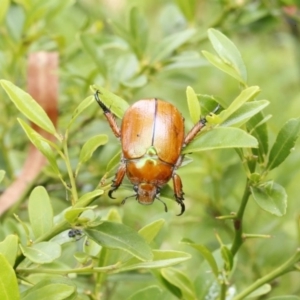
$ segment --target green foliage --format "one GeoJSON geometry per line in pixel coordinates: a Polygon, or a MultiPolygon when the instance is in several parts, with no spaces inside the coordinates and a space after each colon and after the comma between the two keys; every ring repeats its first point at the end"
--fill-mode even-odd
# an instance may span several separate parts
{"type": "Polygon", "coordinates": [[[1,77],[0,106],[2,119],[0,124],[0,181],[3,192],[20,172],[28,139],[47,159],[48,165],[22,195],[14,207],[1,216],[0,243],[0,299],[115,299],[198,299],[225,300],[258,299],[262,296],[271,299],[299,300],[299,234],[295,225],[299,212],[298,204],[299,154],[296,150],[300,127],[298,108],[296,62],[291,58],[292,36],[300,38],[293,29],[289,35],[279,18],[282,14],[292,24],[299,25],[293,1],[287,7],[285,2],[217,1],[213,2],[174,0],[164,4],[148,1],[129,1],[116,11],[95,1],[2,1],[0,9],[0,71],[1,77]],[[121,157],[120,145],[113,135],[93,95],[88,95],[92,90],[119,120],[131,103],[138,99],[157,97],[172,102],[185,116],[186,132],[196,123],[207,121],[201,133],[181,152],[186,156],[182,168],[176,170],[183,180],[187,210],[180,218],[175,217],[174,192],[166,185],[159,198],[168,204],[169,211],[166,215],[156,201],[152,206],[141,206],[128,200],[122,208],[118,207],[123,198],[133,195],[126,190],[127,182],[115,194],[116,200],[109,199],[106,194],[121,157]],[[57,129],[42,107],[25,90],[27,54],[38,51],[58,51],[60,58],[59,119],[57,129]],[[40,128],[32,127],[31,122],[40,128]]]}

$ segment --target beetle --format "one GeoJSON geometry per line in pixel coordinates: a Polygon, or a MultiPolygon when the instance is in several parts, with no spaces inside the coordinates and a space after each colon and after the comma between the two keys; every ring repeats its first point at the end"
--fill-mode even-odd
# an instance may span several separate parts
{"type": "Polygon", "coordinates": [[[176,172],[182,162],[184,157],[181,153],[182,149],[190,143],[206,124],[206,119],[201,117],[185,137],[184,130],[184,119],[178,109],[173,104],[155,98],[139,100],[127,109],[122,119],[120,129],[116,121],[115,116],[99,97],[100,92],[96,91],[94,95],[95,99],[103,111],[106,118],[115,136],[121,140],[122,152],[121,161],[108,194],[110,198],[113,198],[112,193],[117,190],[122,183],[125,173],[133,186],[135,194],[123,199],[122,204],[130,197],[135,197],[140,204],[148,205],[153,203],[156,198],[163,203],[167,213],[167,206],[159,197],[161,189],[172,177],[173,182],[174,194],[176,202],[182,207],[179,216],[184,213],[185,209],[181,177],[176,172]]]}

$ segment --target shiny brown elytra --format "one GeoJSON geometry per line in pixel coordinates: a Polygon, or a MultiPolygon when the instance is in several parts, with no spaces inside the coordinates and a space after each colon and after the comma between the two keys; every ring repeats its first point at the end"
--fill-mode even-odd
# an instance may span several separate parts
{"type": "Polygon", "coordinates": [[[135,196],[138,202],[145,205],[152,204],[156,198],[163,203],[167,212],[167,205],[158,197],[162,187],[172,178],[173,182],[174,194],[176,202],[181,205],[181,211],[179,215],[183,214],[185,210],[181,178],[176,174],[176,170],[181,164],[183,160],[182,149],[191,142],[205,125],[206,119],[200,119],[189,132],[185,137],[184,132],[184,120],[178,109],[170,103],[155,98],[139,100],[127,109],[123,117],[120,129],[117,124],[114,116],[99,98],[99,92],[95,92],[95,99],[102,109],[108,122],[115,136],[121,140],[122,152],[121,161],[109,192],[109,195],[112,199],[112,193],[117,190],[122,183],[125,173],[132,184],[135,194],[124,199],[121,204],[124,204],[127,198],[135,196]]]}

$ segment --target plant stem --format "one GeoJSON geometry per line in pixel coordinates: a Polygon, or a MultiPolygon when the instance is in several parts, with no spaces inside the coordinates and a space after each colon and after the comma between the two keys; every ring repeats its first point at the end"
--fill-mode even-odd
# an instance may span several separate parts
{"type": "Polygon", "coordinates": [[[72,273],[81,274],[90,274],[108,272],[113,271],[117,269],[118,267],[118,263],[116,264],[103,267],[96,267],[90,266],[81,268],[67,269],[57,269],[37,268],[23,268],[17,269],[18,272],[23,273],[27,273],[31,274],[36,273],[55,274],[59,274],[63,275],[72,273]]]}
{"type": "Polygon", "coordinates": [[[240,300],[245,299],[245,297],[263,285],[286,273],[291,271],[296,270],[294,266],[296,263],[300,261],[300,248],[298,248],[295,254],[288,260],[279,267],[265,276],[257,280],[242,292],[233,298],[233,300],[240,300]]]}
{"type": "Polygon", "coordinates": [[[75,177],[71,167],[68,151],[67,143],[68,137],[68,131],[66,131],[65,137],[63,143],[63,148],[66,159],[65,162],[70,180],[71,190],[72,196],[71,200],[72,204],[73,207],[78,200],[78,195],[75,181],[75,177]]]}
{"type": "Polygon", "coordinates": [[[231,248],[231,252],[233,256],[234,257],[237,252],[242,244],[244,240],[243,237],[243,217],[248,200],[250,195],[249,180],[247,179],[243,196],[241,204],[238,212],[234,221],[235,235],[233,243],[231,248]]]}

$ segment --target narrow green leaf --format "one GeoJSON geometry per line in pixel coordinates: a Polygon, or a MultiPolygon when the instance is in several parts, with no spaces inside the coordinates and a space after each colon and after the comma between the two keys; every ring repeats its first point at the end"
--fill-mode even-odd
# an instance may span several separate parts
{"type": "Polygon", "coordinates": [[[207,66],[208,64],[207,60],[206,60],[196,51],[184,51],[176,55],[172,56],[166,64],[162,67],[162,71],[173,70],[179,70],[191,68],[198,68],[203,66],[207,66]]]}
{"type": "Polygon", "coordinates": [[[287,203],[287,195],[285,189],[280,185],[274,182],[270,181],[263,184],[258,187],[251,187],[251,193],[254,199],[259,206],[266,211],[277,216],[282,216],[286,213],[287,203]]]}
{"type": "Polygon", "coordinates": [[[149,224],[140,229],[138,233],[143,237],[148,244],[150,244],[157,235],[161,229],[164,224],[165,224],[165,220],[163,219],[159,219],[149,224]]]}
{"type": "Polygon", "coordinates": [[[218,266],[215,259],[213,255],[208,248],[203,245],[193,243],[191,240],[187,239],[183,239],[182,242],[183,243],[188,245],[199,251],[200,253],[208,263],[210,266],[216,278],[218,278],[219,274],[218,266]]]}
{"type": "Polygon", "coordinates": [[[135,231],[129,227],[125,225],[117,223],[104,221],[104,222],[96,227],[84,230],[89,237],[102,246],[111,249],[119,249],[127,252],[141,260],[146,261],[151,260],[153,256],[150,248],[144,239],[135,231]]]}
{"type": "Polygon", "coordinates": [[[54,145],[51,142],[44,138],[28,125],[27,123],[20,119],[18,119],[19,122],[25,132],[27,136],[35,147],[45,156],[56,174],[60,176],[60,172],[57,164],[55,155],[50,145],[54,145]]]}
{"type": "Polygon", "coordinates": [[[253,86],[243,90],[236,99],[232,102],[228,108],[224,110],[218,115],[221,119],[223,122],[227,119],[243,105],[244,103],[253,99],[257,96],[260,91],[260,88],[257,86],[253,86]]]}
{"type": "Polygon", "coordinates": [[[74,112],[73,111],[72,117],[67,127],[70,128],[73,123],[80,114],[87,108],[92,104],[96,101],[95,100],[94,96],[90,96],[86,98],[77,106],[77,107],[74,112]]]}
{"type": "Polygon", "coordinates": [[[106,167],[106,173],[110,173],[120,162],[121,158],[121,150],[120,150],[111,158],[106,167]]]}
{"type": "Polygon", "coordinates": [[[161,273],[164,278],[172,284],[179,288],[181,290],[183,297],[183,299],[192,300],[197,299],[196,295],[195,294],[195,290],[193,285],[189,278],[181,271],[177,269],[171,268],[161,269],[161,273]]]}
{"type": "Polygon", "coordinates": [[[6,16],[8,9],[10,5],[10,0],[1,0],[0,13],[0,24],[2,23],[6,16]]]}
{"type": "Polygon", "coordinates": [[[231,271],[233,267],[233,256],[230,250],[224,245],[222,245],[221,248],[221,254],[225,264],[225,267],[227,271],[231,271]]]}
{"type": "Polygon", "coordinates": [[[91,90],[95,93],[96,91],[100,91],[99,96],[100,99],[113,113],[115,115],[119,118],[122,118],[125,112],[129,106],[127,102],[118,96],[114,94],[102,87],[96,85],[92,85],[94,86],[91,86],[91,90]]]}
{"type": "Polygon", "coordinates": [[[98,147],[103,145],[107,143],[108,141],[108,136],[104,134],[102,134],[94,136],[87,141],[83,146],[80,152],[79,159],[80,163],[83,163],[89,160],[93,154],[94,152],[98,147]]]}
{"type": "Polygon", "coordinates": [[[191,22],[195,19],[196,14],[197,10],[196,6],[197,2],[197,0],[188,0],[190,1],[182,0],[176,0],[176,2],[178,6],[181,10],[187,20],[191,22]]]}
{"type": "Polygon", "coordinates": [[[80,34],[80,36],[79,37],[84,50],[85,50],[90,57],[97,65],[99,71],[102,75],[106,76],[107,72],[107,66],[106,64],[107,60],[105,58],[104,51],[102,50],[100,46],[99,48],[95,40],[95,35],[93,34],[89,34],[83,33],[85,34],[80,34]]]}
{"type": "Polygon", "coordinates": [[[247,82],[247,73],[246,68],[240,53],[236,46],[235,45],[229,38],[219,31],[215,29],[211,28],[208,31],[208,36],[211,43],[217,53],[222,60],[227,64],[233,67],[239,75],[243,80],[243,82],[247,82]]]}
{"type": "Polygon", "coordinates": [[[213,65],[222,71],[226,73],[240,82],[245,86],[246,84],[243,79],[234,68],[232,65],[227,64],[217,56],[207,51],[203,50],[202,53],[205,58],[213,65]]]}
{"type": "MultiPolygon", "coordinates": [[[[265,295],[271,291],[271,285],[269,284],[265,284],[261,286],[250,294],[244,299],[247,299],[256,298],[260,296],[265,295]]],[[[284,299],[280,297],[280,300],[282,300],[284,299]]]]}
{"type": "Polygon", "coordinates": [[[16,300],[20,299],[19,289],[16,276],[14,271],[12,267],[5,257],[5,256],[0,253],[0,267],[1,265],[0,272],[0,299],[3,300],[16,300]]]}
{"type": "Polygon", "coordinates": [[[104,192],[104,191],[100,189],[97,189],[91,192],[86,193],[79,198],[78,203],[81,203],[83,206],[83,203],[85,203],[91,199],[95,198],[96,197],[101,196],[104,192]]]}
{"type": "Polygon", "coordinates": [[[201,109],[199,101],[197,95],[192,88],[193,87],[188,86],[186,90],[187,101],[190,115],[191,119],[195,125],[198,121],[199,122],[201,115],[201,109]]]}
{"type": "Polygon", "coordinates": [[[52,242],[40,242],[42,243],[35,244],[30,247],[25,247],[20,245],[21,250],[24,256],[28,258],[31,261],[35,263],[40,264],[51,263],[61,255],[61,247],[59,244],[52,242]]]}
{"type": "Polygon", "coordinates": [[[196,30],[191,28],[180,32],[177,32],[163,39],[160,43],[156,43],[154,46],[150,60],[150,63],[153,64],[164,60],[169,57],[171,53],[182,45],[186,43],[196,32],[196,30]]]}
{"type": "Polygon", "coordinates": [[[65,211],[64,216],[67,222],[71,224],[72,224],[76,223],[78,219],[82,213],[89,210],[92,210],[97,207],[95,206],[90,206],[92,207],[86,206],[88,207],[73,207],[69,208],[65,211]]]}
{"type": "Polygon", "coordinates": [[[17,235],[7,235],[5,239],[1,242],[0,243],[0,254],[1,254],[5,257],[12,267],[14,266],[15,261],[18,251],[18,242],[19,240],[17,235]]]}
{"type": "Polygon", "coordinates": [[[277,296],[269,298],[267,299],[270,300],[300,300],[300,297],[292,295],[287,295],[283,296],[277,296]]]}
{"type": "Polygon", "coordinates": [[[6,172],[4,170],[0,170],[0,183],[1,183],[5,176],[6,172]]]}
{"type": "Polygon", "coordinates": [[[246,132],[238,128],[224,127],[217,127],[212,130],[204,132],[197,138],[193,141],[183,150],[183,154],[195,152],[204,151],[215,149],[230,148],[252,148],[258,146],[257,140],[246,132]]]}
{"type": "Polygon", "coordinates": [[[48,300],[54,300],[52,299],[58,300],[77,299],[76,296],[77,292],[76,291],[76,286],[68,279],[61,277],[57,278],[43,279],[36,284],[32,287],[24,291],[21,295],[23,300],[35,300],[39,299],[48,300]],[[68,298],[73,295],[75,298],[68,298]]]}
{"type": "Polygon", "coordinates": [[[8,95],[19,111],[31,121],[41,128],[50,133],[54,135],[56,134],[56,130],[52,122],[46,113],[40,105],[27,93],[12,83],[8,81],[4,80],[0,80],[0,83],[8,95]]]}
{"type": "Polygon", "coordinates": [[[49,196],[46,189],[41,186],[37,186],[31,193],[29,199],[28,208],[29,218],[35,238],[37,238],[50,231],[53,226],[53,210],[49,196]]]}
{"type": "Polygon", "coordinates": [[[228,117],[228,119],[221,125],[226,127],[230,126],[234,126],[239,127],[245,123],[252,117],[269,105],[269,101],[265,100],[260,100],[258,101],[253,101],[248,103],[244,103],[241,107],[228,117]]]}
{"type": "Polygon", "coordinates": [[[148,35],[148,24],[147,24],[145,16],[141,14],[140,10],[136,7],[133,7],[130,12],[129,18],[129,22],[130,26],[129,26],[132,39],[132,41],[131,45],[134,51],[137,55],[140,59],[142,55],[145,51],[147,45],[148,35]]]}
{"type": "Polygon", "coordinates": [[[144,261],[142,262],[136,258],[133,258],[125,263],[120,267],[119,271],[126,271],[140,269],[156,269],[169,267],[183,262],[191,258],[191,255],[187,253],[178,251],[168,250],[152,250],[153,256],[153,260],[151,261],[144,261]]]}
{"type": "Polygon", "coordinates": [[[275,142],[270,152],[268,161],[267,170],[271,170],[280,165],[289,155],[295,144],[300,132],[300,118],[296,119],[292,119],[285,123],[281,129],[278,134],[275,142]]]}
{"type": "Polygon", "coordinates": [[[247,126],[248,131],[258,140],[258,148],[256,149],[252,149],[253,154],[257,156],[260,163],[264,163],[267,155],[268,153],[268,135],[267,126],[265,122],[264,123],[265,118],[263,114],[263,113],[260,112],[254,116],[248,121],[247,126]]]}
{"type": "Polygon", "coordinates": [[[125,300],[149,300],[160,299],[162,296],[162,291],[158,286],[152,285],[154,286],[149,286],[140,290],[136,292],[135,293],[125,300]]]}

